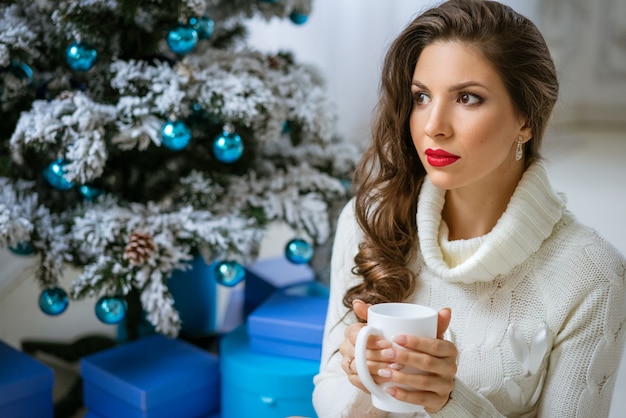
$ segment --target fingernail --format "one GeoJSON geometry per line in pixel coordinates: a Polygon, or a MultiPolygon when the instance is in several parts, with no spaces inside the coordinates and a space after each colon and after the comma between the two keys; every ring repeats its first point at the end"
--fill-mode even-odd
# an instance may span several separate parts
{"type": "Polygon", "coordinates": [[[398,344],[403,345],[407,343],[407,339],[406,336],[402,335],[398,335],[393,338],[393,341],[398,344]]]}
{"type": "Polygon", "coordinates": [[[388,365],[388,368],[395,370],[402,370],[404,367],[404,365],[397,363],[392,363],[388,365]]]}
{"type": "Polygon", "coordinates": [[[393,349],[385,349],[381,351],[381,355],[388,358],[393,358],[395,357],[395,353],[393,349]]]}
{"type": "Polygon", "coordinates": [[[379,369],[378,372],[377,372],[380,377],[390,378],[392,374],[391,370],[390,370],[383,368],[381,369],[379,369]]]}
{"type": "Polygon", "coordinates": [[[390,346],[390,343],[386,340],[382,339],[378,339],[376,342],[376,346],[380,348],[386,348],[390,346]]]}
{"type": "Polygon", "coordinates": [[[397,393],[397,389],[395,387],[391,386],[389,386],[384,389],[388,394],[394,397],[395,397],[397,393]]]}

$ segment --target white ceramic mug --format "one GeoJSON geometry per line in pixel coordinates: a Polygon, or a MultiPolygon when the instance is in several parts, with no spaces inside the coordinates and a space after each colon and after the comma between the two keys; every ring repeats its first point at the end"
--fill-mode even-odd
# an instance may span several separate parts
{"type": "MultiPolygon", "coordinates": [[[[437,329],[438,315],[437,311],[427,306],[407,303],[381,303],[368,307],[368,324],[360,330],[355,345],[355,359],[357,372],[363,384],[371,393],[373,406],[384,411],[402,413],[420,412],[425,410],[422,406],[401,401],[394,398],[383,389],[387,386],[403,387],[395,382],[387,382],[381,385],[375,383],[367,367],[366,350],[367,341],[370,335],[378,335],[391,342],[396,335],[404,335],[423,336],[435,338],[437,329]]],[[[405,373],[419,373],[418,369],[406,367],[401,370],[405,373]]],[[[394,348],[404,349],[404,348],[392,342],[394,348]]]]}

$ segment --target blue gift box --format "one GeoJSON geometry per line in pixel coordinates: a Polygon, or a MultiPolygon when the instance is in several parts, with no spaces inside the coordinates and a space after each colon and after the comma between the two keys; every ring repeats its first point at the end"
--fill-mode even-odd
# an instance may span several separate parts
{"type": "Polygon", "coordinates": [[[44,418],[52,418],[54,414],[53,399],[54,373],[52,369],[30,356],[0,341],[0,417],[23,418],[39,417],[44,418]]]}
{"type": "Polygon", "coordinates": [[[217,356],[183,341],[156,334],[84,357],[80,361],[80,367],[83,380],[83,403],[93,416],[136,418],[202,417],[219,412],[220,387],[219,364],[217,356]]]}
{"type": "Polygon", "coordinates": [[[244,317],[244,282],[232,287],[225,286],[218,283],[215,274],[215,263],[207,264],[201,256],[196,256],[190,263],[192,268],[184,271],[180,270],[174,271],[168,280],[168,288],[174,299],[174,305],[179,313],[181,320],[181,334],[193,337],[219,333],[226,333],[241,325],[245,322],[244,317]]]}
{"type": "Polygon", "coordinates": [[[316,417],[312,402],[313,378],[319,371],[319,361],[315,361],[261,354],[250,350],[246,326],[242,326],[220,339],[220,351],[222,379],[221,418],[283,418],[293,416],[316,417]]]}
{"type": "MultiPolygon", "coordinates": [[[[97,414],[92,411],[86,411],[85,415],[81,418],[107,418],[97,414]]],[[[219,412],[204,416],[199,418],[221,418],[221,416],[219,412]]]]}
{"type": "Polygon", "coordinates": [[[255,309],[276,291],[290,286],[314,281],[315,274],[312,268],[307,264],[294,264],[289,261],[283,256],[258,260],[254,263],[246,267],[244,310],[244,314],[246,317],[255,309]]]}
{"type": "Polygon", "coordinates": [[[276,292],[249,315],[247,319],[247,324],[251,350],[255,352],[313,360],[320,360],[324,327],[328,305],[328,288],[318,282],[313,282],[309,284],[295,286],[276,292]]]}

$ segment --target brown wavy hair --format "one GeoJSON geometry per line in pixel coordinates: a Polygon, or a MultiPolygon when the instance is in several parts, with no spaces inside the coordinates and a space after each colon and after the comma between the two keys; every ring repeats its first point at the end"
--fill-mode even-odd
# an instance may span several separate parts
{"type": "Polygon", "coordinates": [[[494,66],[504,82],[516,112],[525,116],[532,131],[532,139],[526,142],[524,155],[526,168],[534,160],[540,158],[539,151],[545,129],[558,95],[558,83],[554,63],[543,37],[532,22],[509,7],[494,1],[474,0],[452,0],[426,11],[414,19],[391,44],[384,59],[378,102],[372,127],[372,140],[362,157],[355,174],[357,187],[355,208],[357,221],[365,234],[354,260],[353,273],[362,276],[363,281],[346,292],[342,303],[351,310],[353,300],[360,299],[368,303],[394,302],[406,300],[416,289],[417,275],[406,266],[417,247],[417,227],[416,223],[417,197],[426,172],[416,152],[410,135],[409,120],[413,102],[410,88],[414,69],[422,49],[436,41],[451,41],[460,42],[478,51],[494,66]]]}

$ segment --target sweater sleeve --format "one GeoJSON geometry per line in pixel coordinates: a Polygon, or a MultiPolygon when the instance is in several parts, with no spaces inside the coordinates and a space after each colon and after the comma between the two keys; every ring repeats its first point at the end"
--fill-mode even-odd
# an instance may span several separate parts
{"type": "Polygon", "coordinates": [[[504,415],[498,412],[496,408],[484,397],[466,385],[459,379],[455,377],[455,385],[448,402],[441,410],[436,413],[431,414],[431,418],[464,418],[468,417],[479,418],[504,418],[504,415]]]}
{"type": "Polygon", "coordinates": [[[353,313],[345,317],[347,310],[343,305],[342,300],[347,289],[357,283],[358,279],[351,271],[360,238],[358,234],[359,229],[355,218],[352,200],[346,205],[339,217],[333,245],[331,261],[330,297],[325,326],[319,375],[315,375],[314,382],[313,403],[317,414],[321,418],[351,417],[358,418],[372,418],[385,417],[385,413],[372,406],[369,394],[365,393],[351,384],[341,366],[342,356],[338,350],[341,343],[344,339],[344,331],[347,326],[357,320],[353,313]]]}
{"type": "Polygon", "coordinates": [[[624,349],[626,315],[625,262],[621,255],[602,239],[597,245],[589,245],[572,267],[579,271],[578,275],[571,275],[571,280],[588,284],[578,291],[579,296],[571,305],[560,331],[555,337],[554,345],[550,357],[546,382],[539,403],[537,417],[565,416],[570,417],[608,417],[611,399],[619,368],[620,359],[624,349]]]}

